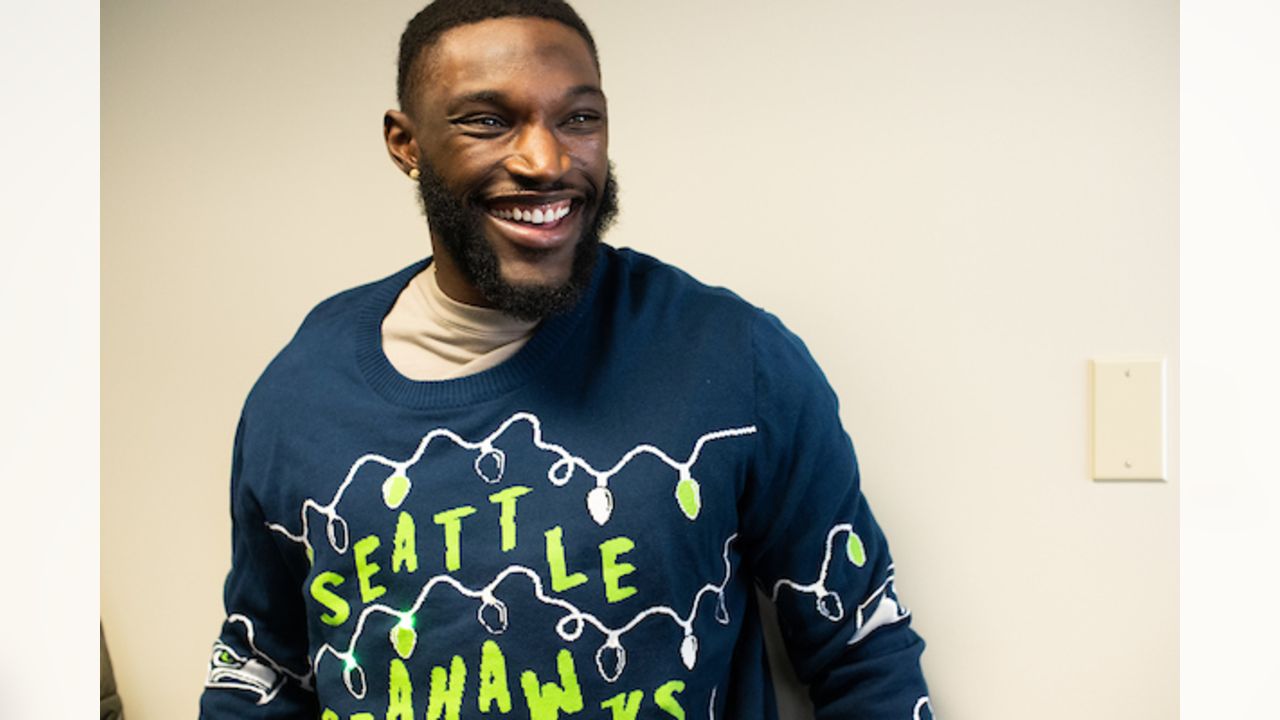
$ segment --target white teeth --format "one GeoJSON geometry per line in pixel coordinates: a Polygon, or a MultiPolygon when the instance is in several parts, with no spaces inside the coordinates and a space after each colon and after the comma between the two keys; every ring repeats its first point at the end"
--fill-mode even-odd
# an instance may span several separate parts
{"type": "Polygon", "coordinates": [[[531,209],[497,209],[492,211],[493,215],[502,219],[534,224],[547,224],[555,222],[571,213],[572,204],[567,202],[560,206],[551,205],[531,209]]]}

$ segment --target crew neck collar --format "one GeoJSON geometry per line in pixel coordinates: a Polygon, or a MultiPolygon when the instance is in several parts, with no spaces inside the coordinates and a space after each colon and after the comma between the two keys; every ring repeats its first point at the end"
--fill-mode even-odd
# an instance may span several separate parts
{"type": "Polygon", "coordinates": [[[540,323],[518,319],[492,308],[467,304],[449,297],[440,286],[434,266],[429,265],[411,280],[410,292],[418,292],[426,306],[430,310],[434,323],[447,330],[450,335],[459,335],[482,342],[485,346],[474,348],[479,351],[487,351],[510,342],[530,336],[540,323]]]}
{"type": "Polygon", "coordinates": [[[493,399],[519,388],[531,379],[559,350],[594,302],[609,256],[603,244],[598,250],[597,260],[591,281],[578,302],[568,311],[545,319],[524,346],[514,356],[492,368],[464,377],[433,381],[416,381],[403,376],[393,367],[383,351],[381,325],[399,295],[413,279],[431,263],[431,258],[424,259],[374,285],[357,314],[355,337],[358,367],[371,388],[390,403],[414,409],[441,409],[473,404],[493,399]]]}

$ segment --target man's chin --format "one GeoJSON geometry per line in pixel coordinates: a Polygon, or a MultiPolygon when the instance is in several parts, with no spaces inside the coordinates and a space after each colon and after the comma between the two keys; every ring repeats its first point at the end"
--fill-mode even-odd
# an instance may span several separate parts
{"type": "Polygon", "coordinates": [[[511,316],[529,320],[537,320],[570,310],[591,282],[602,233],[611,223],[617,211],[616,183],[612,180],[612,166],[598,201],[588,200],[583,207],[581,216],[563,228],[570,235],[563,237],[554,231],[542,238],[535,233],[518,233],[500,225],[481,207],[467,203],[450,193],[443,181],[424,162],[419,184],[419,194],[439,250],[449,255],[462,280],[474,288],[486,304],[511,316]]]}
{"type": "Polygon", "coordinates": [[[514,268],[500,267],[499,276],[501,284],[515,291],[534,293],[558,292],[570,285],[572,278],[572,266],[550,270],[541,270],[525,267],[514,268]]]}
{"type": "Polygon", "coordinates": [[[561,262],[552,267],[509,267],[500,262],[498,272],[491,276],[481,275],[475,278],[478,290],[491,306],[509,315],[525,320],[538,320],[567,311],[578,301],[590,281],[596,258],[597,243],[589,242],[575,248],[567,262],[561,262]]]}
{"type": "Polygon", "coordinates": [[[572,308],[580,297],[582,289],[570,283],[563,283],[558,285],[516,284],[504,283],[498,286],[481,290],[493,307],[507,315],[526,321],[539,321],[548,317],[562,313],[572,308]]]}

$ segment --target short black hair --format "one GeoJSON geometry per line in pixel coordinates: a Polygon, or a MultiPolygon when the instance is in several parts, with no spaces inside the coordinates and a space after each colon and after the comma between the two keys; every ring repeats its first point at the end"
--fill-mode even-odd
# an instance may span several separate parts
{"type": "Polygon", "coordinates": [[[572,7],[562,0],[436,0],[425,7],[410,20],[401,36],[398,61],[397,98],[402,111],[409,111],[409,101],[416,89],[415,65],[420,57],[424,56],[444,32],[455,27],[500,17],[535,17],[556,21],[574,30],[586,41],[598,71],[599,61],[595,44],[589,29],[572,7]]]}

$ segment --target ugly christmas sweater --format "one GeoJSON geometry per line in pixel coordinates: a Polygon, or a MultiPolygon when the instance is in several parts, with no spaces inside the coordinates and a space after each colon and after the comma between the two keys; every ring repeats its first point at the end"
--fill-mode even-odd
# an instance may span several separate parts
{"type": "Polygon", "coordinates": [[[203,718],[321,718],[325,720],[440,718],[776,718],[753,584],[775,600],[792,663],[813,697],[818,717],[919,720],[933,717],[918,659],[923,648],[897,595],[886,541],[861,494],[853,448],[838,419],[836,398],[802,343],[775,319],[727,291],[703,286],[682,272],[638,253],[603,247],[590,287],[573,310],[547,320],[517,356],[485,372],[447,381],[417,382],[397,374],[381,351],[380,322],[423,263],[331,298],[315,308],[253,388],[237,429],[232,474],[232,567],[225,584],[226,619],[212,655],[200,712],[203,718]]]}

